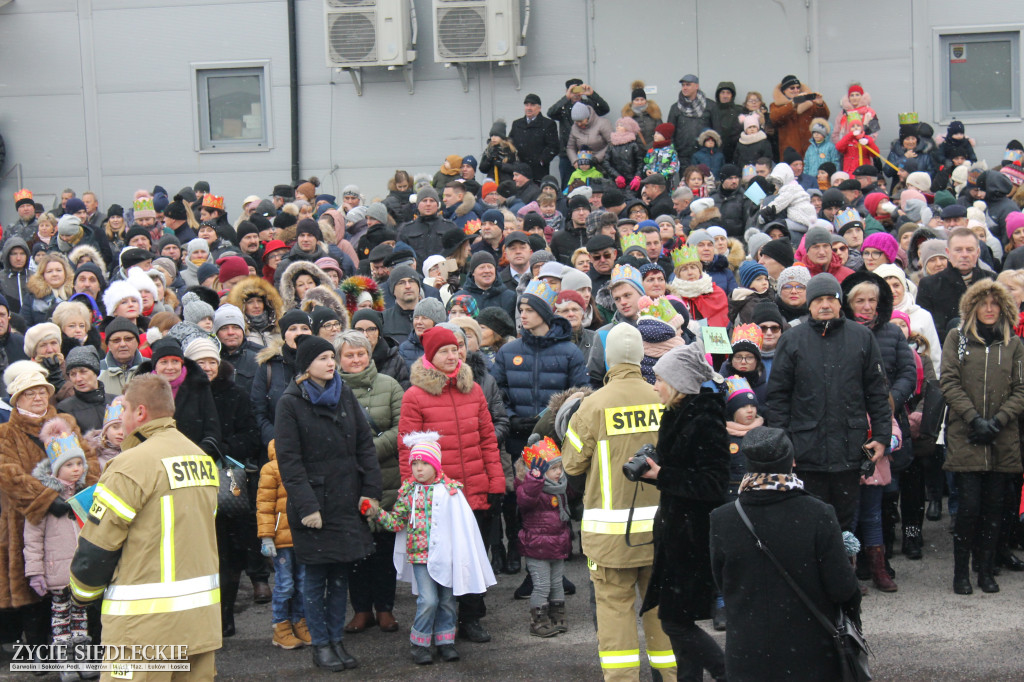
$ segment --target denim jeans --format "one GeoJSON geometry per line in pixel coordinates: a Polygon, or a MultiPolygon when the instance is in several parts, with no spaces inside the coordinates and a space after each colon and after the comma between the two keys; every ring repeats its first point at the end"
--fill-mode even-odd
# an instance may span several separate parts
{"type": "Polygon", "coordinates": [[[432,635],[436,645],[453,644],[456,630],[456,601],[452,588],[439,585],[431,578],[426,564],[413,564],[414,575],[418,592],[416,613],[411,630],[410,637],[412,644],[425,647],[430,645],[432,635]]]}
{"type": "Polygon", "coordinates": [[[302,589],[307,625],[310,632],[312,646],[321,646],[342,641],[344,621],[346,615],[348,578],[352,563],[306,564],[302,589]]]}
{"type": "Polygon", "coordinates": [[[274,624],[286,621],[296,622],[304,618],[302,588],[305,572],[305,566],[296,562],[293,547],[277,548],[277,554],[274,560],[275,577],[272,596],[272,616],[274,624]]]}
{"type": "Polygon", "coordinates": [[[857,525],[857,534],[864,547],[883,545],[882,518],[882,502],[884,486],[861,485],[860,490],[859,507],[857,525]]]}

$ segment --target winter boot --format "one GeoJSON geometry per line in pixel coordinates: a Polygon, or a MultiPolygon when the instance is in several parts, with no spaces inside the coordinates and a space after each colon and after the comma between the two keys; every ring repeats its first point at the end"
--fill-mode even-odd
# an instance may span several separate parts
{"type": "Polygon", "coordinates": [[[871,571],[867,554],[867,548],[862,546],[862,550],[856,555],[855,570],[856,577],[860,580],[865,581],[871,579],[871,571]]]}
{"type": "Polygon", "coordinates": [[[311,643],[311,636],[308,629],[305,618],[292,622],[292,630],[295,637],[307,645],[311,643]]]}
{"type": "Polygon", "coordinates": [[[431,648],[417,645],[411,645],[410,651],[414,662],[418,665],[428,665],[433,663],[433,657],[430,649],[431,648]]]}
{"type": "Polygon", "coordinates": [[[230,637],[235,635],[234,612],[234,607],[239,587],[239,582],[235,581],[221,582],[221,599],[222,637],[230,637]]]}
{"type": "Polygon", "coordinates": [[[953,589],[954,593],[962,595],[970,595],[973,591],[970,579],[970,568],[971,552],[969,548],[964,546],[954,538],[954,572],[953,589]]]}
{"type": "Polygon", "coordinates": [[[344,632],[351,634],[360,633],[376,625],[376,621],[373,612],[356,612],[351,620],[344,626],[344,632]]]}
{"type": "Polygon", "coordinates": [[[500,542],[491,546],[491,566],[494,574],[505,573],[507,570],[507,557],[505,548],[500,542]]]}
{"type": "Polygon", "coordinates": [[[442,644],[437,646],[437,651],[441,660],[445,662],[454,662],[460,660],[460,655],[453,644],[442,644]]]}
{"type": "Polygon", "coordinates": [[[327,669],[336,672],[343,670],[345,666],[332,647],[328,644],[320,646],[316,645],[312,646],[312,655],[315,666],[327,669]]]}
{"type": "Polygon", "coordinates": [[[905,526],[903,530],[902,553],[910,560],[919,560],[923,557],[922,547],[921,528],[914,526],[905,526]]]}
{"type": "Polygon", "coordinates": [[[344,669],[353,669],[358,667],[358,660],[346,651],[342,641],[331,642],[331,647],[338,658],[342,662],[344,669]]]}
{"type": "MultiPolygon", "coordinates": [[[[69,658],[75,660],[73,655],[74,647],[81,646],[90,646],[93,640],[88,636],[81,636],[72,638],[72,653],[69,658]]],[[[77,673],[79,679],[86,680],[100,679],[101,675],[100,671],[90,671],[81,671],[77,673]]],[[[84,663],[101,663],[101,659],[89,658],[80,662],[84,663]]]]}
{"type": "Polygon", "coordinates": [[[272,642],[273,645],[288,650],[304,647],[305,643],[302,640],[298,639],[293,632],[291,621],[282,621],[273,625],[274,634],[272,642]]]}
{"type": "Polygon", "coordinates": [[[876,588],[883,592],[896,592],[898,588],[897,586],[886,570],[884,552],[884,547],[880,545],[866,547],[871,573],[871,578],[876,588]]]}
{"type": "Polygon", "coordinates": [[[548,615],[551,623],[559,633],[567,633],[567,627],[565,617],[565,602],[550,602],[548,606],[548,615]]]}
{"type": "Polygon", "coordinates": [[[938,498],[929,501],[927,506],[926,517],[929,521],[940,521],[942,514],[942,499],[938,498]]]}
{"type": "Polygon", "coordinates": [[[534,607],[530,609],[531,622],[530,629],[530,634],[534,636],[545,638],[554,636],[558,634],[558,630],[551,622],[548,615],[548,604],[540,607],[534,607]]]}
{"type": "Polygon", "coordinates": [[[517,574],[520,572],[522,564],[520,554],[516,546],[513,546],[508,549],[505,569],[505,573],[510,575],[517,574]]]}
{"type": "Polygon", "coordinates": [[[520,586],[514,591],[514,599],[521,600],[528,599],[532,593],[533,585],[532,577],[528,572],[520,586]]]}
{"type": "Polygon", "coordinates": [[[981,590],[986,593],[998,593],[1000,589],[994,578],[994,552],[990,551],[984,551],[981,556],[981,565],[978,574],[978,585],[981,590]]]}
{"type": "Polygon", "coordinates": [[[726,631],[726,615],[723,595],[719,594],[716,594],[713,602],[712,613],[713,627],[715,631],[726,631]]]}

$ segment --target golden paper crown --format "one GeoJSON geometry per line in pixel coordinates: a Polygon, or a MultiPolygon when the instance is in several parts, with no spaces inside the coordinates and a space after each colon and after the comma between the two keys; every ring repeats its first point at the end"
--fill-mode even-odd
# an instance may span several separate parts
{"type": "Polygon", "coordinates": [[[477,219],[473,219],[475,220],[470,220],[465,223],[463,229],[464,234],[469,235],[473,235],[477,233],[481,228],[481,220],[477,219]]]}
{"type": "Polygon", "coordinates": [[[696,246],[688,246],[684,245],[676,249],[671,252],[673,267],[678,268],[683,265],[700,261],[696,246]]]}
{"type": "Polygon", "coordinates": [[[638,232],[634,232],[621,237],[620,241],[621,247],[623,253],[631,247],[636,246],[646,249],[646,236],[642,233],[638,232]]]}
{"type": "Polygon", "coordinates": [[[209,209],[215,209],[224,211],[224,197],[208,193],[203,196],[202,206],[209,209]]]}
{"type": "Polygon", "coordinates": [[[531,467],[534,461],[543,461],[550,462],[561,457],[560,449],[554,440],[549,437],[545,437],[544,439],[532,445],[525,447],[523,451],[523,458],[527,468],[531,467]]]}
{"type": "Polygon", "coordinates": [[[655,302],[650,302],[650,298],[642,297],[640,312],[641,316],[658,319],[670,323],[679,314],[665,296],[661,297],[655,302]],[[643,305],[645,298],[648,303],[646,306],[643,305]]]}
{"type": "Polygon", "coordinates": [[[151,198],[141,198],[134,201],[133,208],[135,212],[144,211],[155,211],[153,199],[151,198]]]}
{"type": "Polygon", "coordinates": [[[758,325],[754,323],[748,323],[734,328],[732,336],[732,346],[744,341],[752,343],[760,350],[763,340],[763,333],[758,325]]]}
{"type": "Polygon", "coordinates": [[[26,201],[33,202],[33,193],[28,189],[23,188],[14,193],[14,199],[16,203],[26,201]]]}

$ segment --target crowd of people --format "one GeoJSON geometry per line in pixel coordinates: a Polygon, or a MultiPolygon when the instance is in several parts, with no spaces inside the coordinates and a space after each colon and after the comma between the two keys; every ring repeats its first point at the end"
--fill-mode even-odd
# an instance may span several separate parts
{"type": "Polygon", "coordinates": [[[527,573],[515,596],[529,600],[529,634],[551,638],[590,618],[567,611],[564,563],[577,551],[587,556],[604,678],[635,680],[641,661],[633,595],[645,595],[642,621],[650,666],[683,679],[774,679],[833,679],[838,663],[828,637],[757,551],[731,502],[738,501],[818,605],[856,615],[866,583],[885,593],[898,591],[890,557],[923,558],[923,521],[948,518],[953,540],[953,592],[991,591],[1000,570],[1023,571],[1021,424],[1024,388],[1024,146],[1013,139],[1000,160],[978,160],[962,122],[952,121],[942,137],[913,113],[901,114],[889,141],[862,84],[851,84],[833,114],[819,92],[787,74],[766,98],[723,81],[709,99],[688,73],[666,115],[637,81],[617,118],[594,88],[574,78],[544,116],[539,95],[525,96],[523,118],[493,124],[481,155],[448,155],[432,177],[396,170],[386,189],[325,194],[315,177],[245,198],[235,219],[205,180],[172,193],[157,185],[103,211],[95,194],[66,189],[51,210],[36,202],[31,187],[14,193],[18,219],[4,226],[0,243],[0,363],[5,401],[0,407],[0,603],[4,641],[94,641],[101,636],[99,610],[85,605],[71,565],[79,535],[68,499],[100,479],[96,494],[130,524],[103,472],[127,446],[155,448],[137,406],[169,386],[175,429],[220,469],[216,545],[221,637],[234,635],[234,606],[244,571],[258,603],[272,602],[272,644],[287,650],[311,646],[315,665],[339,671],[359,664],[342,643],[346,633],[410,628],[411,659],[420,664],[459,660],[455,639],[487,642],[485,592],[499,574],[527,573]],[[411,582],[418,600],[414,619],[393,612],[398,579],[411,582]],[[764,621],[766,572],[787,627],[764,621]],[[725,652],[694,622],[709,618],[728,635],[725,652]],[[778,533],[786,519],[807,520],[795,535],[778,533]],[[801,632],[798,657],[783,641],[801,632]]]}

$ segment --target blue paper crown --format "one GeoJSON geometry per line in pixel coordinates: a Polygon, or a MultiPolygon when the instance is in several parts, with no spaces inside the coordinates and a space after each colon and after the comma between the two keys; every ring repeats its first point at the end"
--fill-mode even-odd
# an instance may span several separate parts
{"type": "Polygon", "coordinates": [[[847,207],[841,210],[834,217],[833,222],[837,229],[840,229],[848,223],[857,222],[863,224],[863,220],[859,213],[856,209],[847,207]]]}
{"type": "Polygon", "coordinates": [[[62,458],[80,457],[84,458],[84,452],[75,433],[64,433],[51,439],[46,445],[45,449],[47,456],[52,464],[62,458]]]}
{"type": "Polygon", "coordinates": [[[635,285],[640,292],[644,291],[642,279],[641,275],[638,269],[629,264],[620,264],[615,266],[612,271],[609,286],[612,286],[620,282],[628,281],[635,285]]]}
{"type": "Polygon", "coordinates": [[[545,302],[548,306],[553,308],[557,294],[548,284],[539,278],[535,278],[530,281],[523,294],[530,294],[536,296],[545,302]]]}

